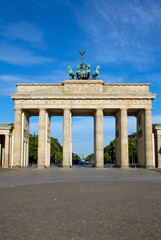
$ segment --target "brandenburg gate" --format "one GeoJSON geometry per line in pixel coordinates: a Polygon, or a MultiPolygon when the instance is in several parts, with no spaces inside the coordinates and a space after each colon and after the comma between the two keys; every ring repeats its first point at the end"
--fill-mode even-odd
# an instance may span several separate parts
{"type": "MultiPolygon", "coordinates": [[[[22,83],[16,84],[17,88],[17,93],[9,95],[14,100],[15,108],[15,118],[13,134],[14,133],[12,166],[26,167],[29,163],[28,149],[29,147],[29,120],[30,116],[39,116],[38,149],[38,158],[37,167],[50,167],[50,120],[51,116],[63,116],[63,167],[68,167],[72,166],[72,116],[93,116],[94,120],[94,145],[95,167],[100,168],[104,167],[103,121],[103,116],[115,116],[116,156],[116,164],[122,168],[129,168],[128,143],[128,131],[127,116],[135,116],[137,123],[138,149],[138,165],[152,169],[155,165],[155,161],[153,155],[152,122],[151,116],[152,106],[152,100],[157,96],[149,91],[150,83],[106,83],[101,80],[95,79],[99,73],[99,67],[98,65],[90,80],[90,65],[86,66],[83,62],[77,68],[76,79],[74,81],[74,72],[68,66],[70,80],[65,80],[61,83],[30,83],[32,84],[22,83]]],[[[81,57],[83,61],[83,53],[81,57]]]]}

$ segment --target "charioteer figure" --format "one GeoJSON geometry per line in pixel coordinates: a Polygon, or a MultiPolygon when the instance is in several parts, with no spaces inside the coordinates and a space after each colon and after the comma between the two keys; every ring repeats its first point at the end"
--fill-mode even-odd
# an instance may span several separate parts
{"type": "MultiPolygon", "coordinates": [[[[81,54],[80,59],[81,57],[82,62],[81,64],[77,66],[76,74],[76,78],[78,79],[82,79],[87,80],[91,79],[90,75],[91,73],[90,69],[90,65],[89,64],[87,65],[83,62],[84,58],[85,51],[81,52],[79,50],[80,56],[81,54]]],[[[99,75],[99,72],[100,66],[98,65],[92,75],[92,79],[96,79],[99,75]]],[[[68,66],[68,76],[72,78],[70,79],[74,79],[75,75],[75,74],[72,70],[70,66],[68,66]]]]}

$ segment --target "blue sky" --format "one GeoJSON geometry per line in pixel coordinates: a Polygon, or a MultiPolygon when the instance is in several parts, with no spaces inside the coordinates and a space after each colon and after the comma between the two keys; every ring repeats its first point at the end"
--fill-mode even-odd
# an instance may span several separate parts
{"type": "MultiPolygon", "coordinates": [[[[100,78],[107,83],[118,82],[144,82],[151,83],[150,92],[158,94],[157,97],[153,102],[153,123],[161,122],[161,113],[160,109],[161,93],[161,0],[154,0],[76,0],[0,0],[0,91],[1,113],[0,122],[14,122],[14,104],[8,94],[16,92],[15,83],[48,82],[59,83],[68,78],[67,66],[70,65],[74,71],[80,62],[78,51],[86,50],[85,57],[85,62],[91,65],[91,71],[95,69],[96,65],[100,64],[100,78]]],[[[93,118],[75,118],[73,120],[73,151],[81,155],[84,151],[85,156],[93,150],[93,118]]],[[[104,141],[106,146],[114,137],[114,118],[104,118],[104,141]]],[[[52,135],[59,138],[62,144],[62,118],[52,118],[52,135]]],[[[129,132],[135,131],[135,118],[128,118],[129,132]]],[[[36,122],[39,118],[31,118],[31,132],[36,132],[38,128],[36,122]]]]}

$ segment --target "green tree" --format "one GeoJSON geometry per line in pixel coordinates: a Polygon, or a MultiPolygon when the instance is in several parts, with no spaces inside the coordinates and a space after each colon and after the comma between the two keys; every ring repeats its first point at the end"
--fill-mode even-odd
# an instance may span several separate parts
{"type": "Polygon", "coordinates": [[[37,162],[38,152],[38,135],[34,136],[36,135],[33,136],[32,134],[29,134],[29,163],[35,163],[37,162]]]}
{"type": "Polygon", "coordinates": [[[85,159],[85,160],[90,162],[94,162],[94,154],[92,154],[88,155],[85,159]]]}
{"type": "Polygon", "coordinates": [[[51,137],[50,141],[51,143],[50,153],[51,161],[52,163],[59,164],[62,162],[62,158],[63,148],[58,141],[58,139],[56,138],[51,137]]]}
{"type": "MultiPolygon", "coordinates": [[[[57,138],[55,138],[51,137],[50,140],[51,147],[50,148],[50,153],[51,163],[57,164],[61,164],[63,156],[63,148],[59,142],[57,138]]],[[[34,136],[31,134],[29,134],[29,161],[32,165],[32,163],[37,163],[38,153],[38,135],[34,136]]],[[[77,154],[73,153],[72,152],[72,157],[76,159],[81,160],[81,159],[77,154]]]]}
{"type": "Polygon", "coordinates": [[[111,158],[108,152],[105,152],[104,157],[104,162],[105,164],[110,163],[110,160],[111,158]]]}
{"type": "MultiPolygon", "coordinates": [[[[137,133],[134,133],[130,135],[129,134],[128,139],[129,155],[129,163],[137,163],[137,133]]],[[[115,163],[116,157],[116,141],[114,140],[112,141],[111,141],[109,145],[107,145],[104,149],[104,163],[106,164],[111,163],[115,163]]],[[[86,160],[90,161],[94,161],[94,154],[91,154],[86,157],[86,160]]]]}
{"type": "Polygon", "coordinates": [[[80,156],[75,153],[72,153],[72,160],[79,160],[80,161],[81,160],[80,156]]]}
{"type": "Polygon", "coordinates": [[[128,137],[129,155],[129,162],[132,163],[137,163],[137,133],[134,133],[130,135],[128,137]]]}
{"type": "Polygon", "coordinates": [[[109,145],[107,145],[104,149],[104,161],[105,165],[107,163],[115,163],[115,160],[116,156],[115,158],[116,152],[116,144],[114,139],[113,141],[111,141],[109,145]]]}

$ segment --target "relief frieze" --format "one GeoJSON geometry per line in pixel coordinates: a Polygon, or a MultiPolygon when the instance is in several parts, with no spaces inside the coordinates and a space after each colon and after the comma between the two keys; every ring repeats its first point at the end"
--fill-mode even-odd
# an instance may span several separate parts
{"type": "Polygon", "coordinates": [[[143,99],[95,99],[97,98],[91,99],[74,99],[70,98],[68,99],[21,99],[16,101],[16,104],[17,106],[22,105],[32,105],[32,108],[37,108],[39,104],[40,105],[46,105],[49,107],[56,105],[58,108],[58,105],[98,105],[120,105],[128,105],[126,104],[133,106],[147,105],[151,106],[151,100],[143,99]]]}
{"type": "Polygon", "coordinates": [[[64,89],[65,93],[69,93],[67,92],[71,93],[75,92],[76,93],[83,93],[81,92],[85,93],[90,92],[96,93],[97,92],[102,92],[102,86],[99,84],[89,84],[91,85],[87,84],[66,84],[64,87],[64,89]]]}

